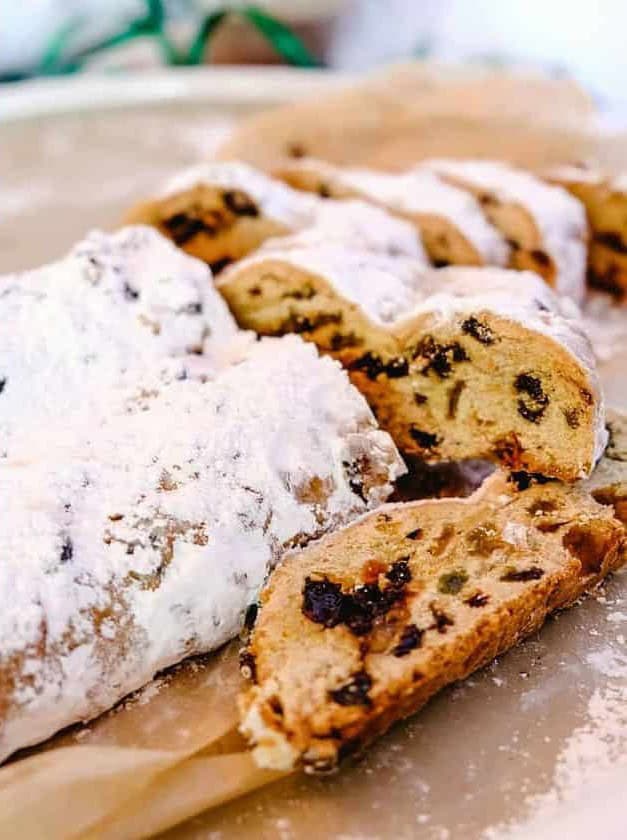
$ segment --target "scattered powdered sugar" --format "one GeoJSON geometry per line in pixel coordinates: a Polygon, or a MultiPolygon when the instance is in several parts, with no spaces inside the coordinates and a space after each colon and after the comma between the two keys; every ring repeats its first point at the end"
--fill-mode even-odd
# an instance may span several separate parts
{"type": "Polygon", "coordinates": [[[27,453],[50,422],[78,423],[88,416],[91,422],[111,410],[115,390],[121,385],[139,383],[147,389],[162,378],[188,375],[188,369],[202,367],[208,375],[216,365],[210,350],[215,347],[217,359],[239,332],[223,300],[213,287],[210,271],[203,263],[185,255],[152,228],[134,227],[110,234],[94,231],[61,261],[35,270],[0,278],[0,311],[3,327],[0,333],[0,454],[5,457],[21,443],[27,453]]]}
{"type": "Polygon", "coordinates": [[[554,262],[556,270],[555,287],[558,293],[568,295],[578,302],[583,298],[585,287],[587,224],[586,215],[583,205],[563,188],[547,184],[533,174],[516,169],[501,161],[433,159],[420,165],[443,176],[485,191],[494,196],[501,202],[518,204],[528,212],[537,226],[543,247],[554,262]]]}
{"type": "Polygon", "coordinates": [[[0,542],[0,591],[5,605],[0,613],[0,684],[6,687],[6,710],[0,733],[0,753],[3,758],[18,748],[39,741],[67,724],[92,717],[150,680],[154,673],[190,655],[213,649],[237,634],[247,606],[256,599],[269,569],[286,548],[307,542],[383,501],[404,467],[389,436],[378,429],[369,408],[336,362],[319,358],[314,347],[293,336],[250,344],[247,358],[209,382],[171,381],[148,401],[144,411],[108,416],[97,429],[87,424],[80,435],[60,426],[41,429],[45,445],[38,459],[5,460],[0,467],[0,506],[3,512],[3,536],[0,542]]]}
{"type": "MultiPolygon", "coordinates": [[[[608,647],[589,656],[587,661],[611,679],[607,685],[594,691],[588,703],[585,723],[573,732],[558,758],[551,789],[545,793],[529,797],[526,802],[527,811],[534,816],[522,826],[497,827],[487,830],[483,836],[492,840],[524,838],[561,838],[591,818],[594,826],[603,831],[603,799],[601,795],[614,782],[627,779],[627,656],[617,654],[608,647]]],[[[618,827],[614,816],[608,826],[618,827]]]]}

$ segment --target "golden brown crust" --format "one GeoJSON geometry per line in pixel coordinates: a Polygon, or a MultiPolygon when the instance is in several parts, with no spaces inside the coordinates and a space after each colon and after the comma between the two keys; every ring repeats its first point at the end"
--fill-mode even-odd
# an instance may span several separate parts
{"type": "Polygon", "coordinates": [[[625,528],[584,491],[556,483],[531,485],[521,492],[499,474],[470,499],[421,502],[387,506],[293,557],[276,571],[263,596],[261,608],[245,658],[257,682],[241,696],[242,728],[253,744],[256,759],[266,767],[299,762],[311,773],[333,770],[344,755],[372,741],[397,720],[416,711],[443,686],[468,675],[540,627],[549,612],[566,607],[624,561],[625,528]]]}

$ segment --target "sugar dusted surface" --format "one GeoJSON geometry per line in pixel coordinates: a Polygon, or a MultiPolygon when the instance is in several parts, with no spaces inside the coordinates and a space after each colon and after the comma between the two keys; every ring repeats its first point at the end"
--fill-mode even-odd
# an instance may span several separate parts
{"type": "Polygon", "coordinates": [[[556,271],[555,287],[558,292],[579,301],[584,297],[585,283],[587,225],[585,211],[582,204],[561,187],[549,185],[534,175],[514,168],[504,163],[496,161],[435,159],[420,165],[430,171],[462,180],[494,195],[501,201],[519,204],[531,214],[537,226],[546,251],[555,263],[556,271]]]}
{"type": "Polygon", "coordinates": [[[371,252],[412,257],[427,266],[428,260],[416,229],[411,223],[391,215],[381,208],[356,200],[337,201],[330,199],[320,199],[311,225],[290,236],[272,238],[264,244],[263,251],[320,247],[326,247],[330,244],[371,252]]]}
{"type": "Polygon", "coordinates": [[[87,427],[79,437],[54,428],[47,429],[47,456],[3,460],[0,466],[0,502],[3,512],[3,537],[0,543],[0,584],[4,605],[0,615],[0,674],[10,702],[7,720],[0,729],[0,757],[40,740],[72,722],[91,717],[148,681],[156,671],[189,655],[217,647],[237,633],[247,606],[254,601],[269,569],[287,547],[304,542],[384,501],[404,467],[388,435],[379,430],[367,405],[335,361],[319,358],[314,347],[293,336],[250,345],[247,358],[203,385],[191,380],[168,382],[139,411],[111,416],[98,430],[87,427]],[[357,493],[353,483],[364,479],[364,487],[357,493]]]}
{"type": "Polygon", "coordinates": [[[291,229],[299,229],[309,224],[315,211],[317,202],[315,197],[297,191],[277,180],[242,162],[210,162],[196,165],[180,172],[172,177],[163,187],[159,195],[163,198],[184,192],[202,184],[223,189],[235,189],[244,191],[259,205],[263,214],[285,225],[291,229]]]}
{"type": "Polygon", "coordinates": [[[435,174],[425,171],[415,171],[399,174],[393,174],[358,168],[339,168],[317,161],[307,161],[296,164],[297,168],[310,169],[322,177],[326,177],[341,185],[357,191],[365,198],[373,200],[399,212],[440,215],[450,220],[467,238],[487,264],[506,265],[510,251],[503,238],[485,217],[479,203],[465,192],[446,183],[435,174]]]}
{"type": "Polygon", "coordinates": [[[111,409],[115,390],[125,383],[147,383],[187,374],[190,368],[210,374],[217,358],[239,333],[228,309],[213,287],[208,267],[180,252],[152,228],[130,227],[113,234],[93,232],[59,262],[28,272],[0,277],[0,313],[3,325],[0,335],[0,381],[4,382],[0,396],[0,459],[21,443],[27,452],[51,423],[76,424],[88,419],[94,423],[111,409]]]}

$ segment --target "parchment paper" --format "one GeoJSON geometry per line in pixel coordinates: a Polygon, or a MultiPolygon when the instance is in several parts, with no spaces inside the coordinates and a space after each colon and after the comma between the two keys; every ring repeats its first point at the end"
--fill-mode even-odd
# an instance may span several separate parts
{"type": "MultiPolygon", "coordinates": [[[[236,732],[237,640],[219,653],[185,663],[96,721],[65,733],[0,769],[0,836],[25,840],[77,840],[81,838],[142,838],[167,830],[169,840],[248,838],[394,838],[557,837],[567,823],[569,838],[588,837],[591,823],[602,838],[627,837],[625,821],[617,817],[627,775],[627,575],[619,575],[580,606],[550,621],[541,633],[463,684],[444,692],[416,717],[394,728],[360,763],[347,766],[333,779],[310,779],[297,774],[286,777],[257,769],[236,732]]],[[[128,203],[149,193],[163,176],[210,153],[233,113],[201,113],[184,104],[119,113],[95,113],[2,127],[0,271],[37,265],[61,254],[91,226],[113,226],[128,203]]],[[[627,408],[625,315],[603,297],[590,314],[604,343],[603,375],[613,403],[627,408]]],[[[627,151],[612,141],[612,155],[627,157],[627,151]]],[[[571,149],[580,148],[577,132],[571,134],[571,149]]],[[[494,129],[485,115],[485,132],[494,129]]]]}

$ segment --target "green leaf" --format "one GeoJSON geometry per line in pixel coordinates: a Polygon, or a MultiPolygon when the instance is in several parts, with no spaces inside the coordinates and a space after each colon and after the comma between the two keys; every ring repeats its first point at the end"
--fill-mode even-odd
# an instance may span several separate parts
{"type": "Polygon", "coordinates": [[[191,65],[198,65],[202,63],[207,43],[210,38],[216,29],[222,22],[228,13],[225,11],[219,11],[207,15],[202,22],[199,29],[190,46],[184,63],[191,65]]]}
{"type": "Polygon", "coordinates": [[[68,62],[64,61],[63,57],[74,34],[80,29],[84,22],[83,17],[77,17],[65,22],[52,37],[37,69],[37,72],[43,75],[49,75],[66,72],[66,66],[68,66],[68,62]]]}
{"type": "Polygon", "coordinates": [[[274,17],[270,16],[256,6],[250,6],[243,9],[241,14],[252,23],[255,27],[265,38],[279,55],[285,59],[289,64],[300,67],[318,67],[322,64],[316,57],[312,55],[302,41],[286,26],[274,17]]]}

